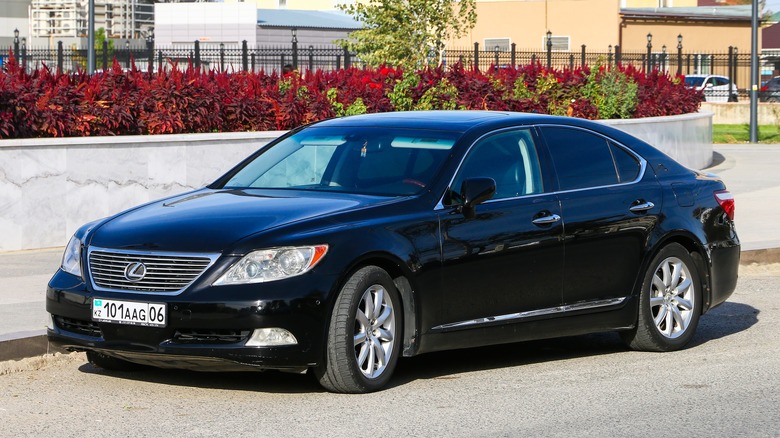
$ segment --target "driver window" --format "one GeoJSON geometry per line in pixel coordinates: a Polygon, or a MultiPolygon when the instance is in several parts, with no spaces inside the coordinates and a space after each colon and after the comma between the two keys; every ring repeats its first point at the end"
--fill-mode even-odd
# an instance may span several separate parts
{"type": "Polygon", "coordinates": [[[542,181],[539,161],[530,131],[526,130],[518,130],[496,134],[482,139],[472,147],[453,183],[452,190],[459,193],[463,182],[466,178],[481,177],[489,177],[496,181],[496,192],[492,199],[505,199],[544,192],[542,181]]]}

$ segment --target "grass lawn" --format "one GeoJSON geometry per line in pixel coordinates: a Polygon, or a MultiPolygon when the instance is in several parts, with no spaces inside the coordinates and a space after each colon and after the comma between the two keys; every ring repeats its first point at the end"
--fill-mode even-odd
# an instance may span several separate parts
{"type": "MultiPolygon", "coordinates": [[[[749,143],[749,124],[713,124],[713,143],[719,144],[749,143]]],[[[780,143],[780,131],[778,126],[768,125],[760,125],[758,128],[758,139],[760,143],[780,143]]]]}

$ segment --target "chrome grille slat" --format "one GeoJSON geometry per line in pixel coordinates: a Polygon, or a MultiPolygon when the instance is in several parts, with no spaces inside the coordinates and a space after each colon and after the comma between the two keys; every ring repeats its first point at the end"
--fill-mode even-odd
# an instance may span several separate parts
{"type": "Polygon", "coordinates": [[[88,254],[88,265],[93,284],[97,290],[101,290],[125,292],[158,292],[168,294],[178,294],[191,284],[216,261],[220,254],[190,254],[116,250],[91,247],[88,254]],[[138,262],[143,263],[146,273],[140,281],[131,281],[125,275],[125,270],[129,265],[138,262]]]}

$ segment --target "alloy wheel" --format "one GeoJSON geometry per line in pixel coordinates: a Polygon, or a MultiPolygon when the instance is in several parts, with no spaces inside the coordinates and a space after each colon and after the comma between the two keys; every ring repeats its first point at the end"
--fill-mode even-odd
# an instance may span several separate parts
{"type": "Polygon", "coordinates": [[[695,286],[689,268],[683,261],[676,257],[670,257],[663,260],[657,268],[652,279],[650,299],[650,306],[653,322],[659,333],[668,339],[674,339],[685,333],[692,320],[694,313],[695,286]]]}
{"type": "Polygon", "coordinates": [[[395,320],[395,313],[387,292],[382,285],[376,284],[369,287],[363,294],[358,305],[355,318],[354,349],[357,366],[365,377],[372,379],[381,375],[385,370],[394,348],[396,327],[395,320]]]}

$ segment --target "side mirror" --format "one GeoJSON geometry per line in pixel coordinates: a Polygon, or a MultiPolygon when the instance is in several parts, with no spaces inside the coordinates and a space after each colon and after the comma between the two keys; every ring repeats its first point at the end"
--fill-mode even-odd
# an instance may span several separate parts
{"type": "Polygon", "coordinates": [[[475,178],[470,178],[463,181],[460,194],[463,201],[462,211],[465,217],[471,220],[475,215],[475,206],[480,204],[493,197],[496,191],[496,182],[492,178],[480,177],[475,178]]]}

